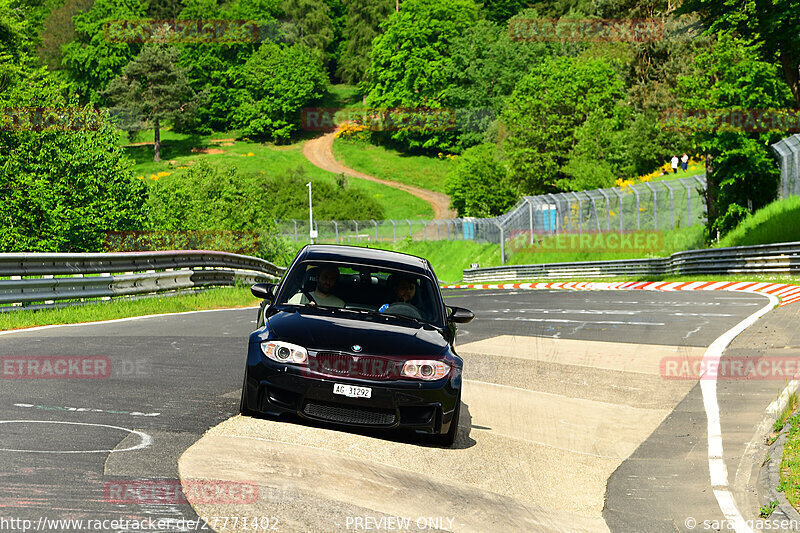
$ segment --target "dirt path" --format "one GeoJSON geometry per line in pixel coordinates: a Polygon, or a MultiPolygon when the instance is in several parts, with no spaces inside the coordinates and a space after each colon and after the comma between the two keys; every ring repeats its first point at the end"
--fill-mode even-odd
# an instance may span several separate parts
{"type": "Polygon", "coordinates": [[[335,159],[332,149],[335,133],[329,133],[308,141],[303,148],[304,156],[314,165],[324,170],[338,174],[342,173],[357,178],[364,179],[383,184],[409,193],[422,199],[432,205],[435,219],[449,219],[457,217],[456,212],[449,208],[450,199],[447,195],[394,181],[377,178],[346,167],[335,159]]]}

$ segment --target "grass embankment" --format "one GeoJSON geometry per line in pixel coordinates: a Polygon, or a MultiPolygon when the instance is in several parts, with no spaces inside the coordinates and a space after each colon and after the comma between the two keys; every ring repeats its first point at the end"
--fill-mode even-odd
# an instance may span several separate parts
{"type": "Polygon", "coordinates": [[[800,417],[794,415],[786,421],[790,426],[787,434],[780,466],[780,483],[777,490],[781,490],[794,508],[800,508],[800,417]]]}
{"type": "Polygon", "coordinates": [[[795,196],[773,202],[747,217],[732,231],[722,238],[718,246],[725,247],[800,241],[800,197],[795,196]]]}
{"type": "MultiPolygon", "coordinates": [[[[307,161],[303,154],[303,141],[288,145],[277,145],[253,142],[245,138],[238,138],[237,132],[216,133],[209,136],[181,134],[170,131],[162,131],[162,162],[153,162],[153,149],[152,144],[125,147],[126,152],[135,162],[135,174],[149,184],[156,181],[178,179],[193,165],[202,159],[218,169],[237,167],[239,174],[265,174],[269,176],[275,176],[300,168],[304,169],[309,179],[325,181],[332,184],[336,183],[337,175],[318,168],[307,161]]],[[[433,218],[433,211],[428,203],[406,192],[384,185],[364,180],[348,178],[348,186],[364,192],[382,206],[385,218],[403,219],[408,218],[433,218]]],[[[141,133],[140,142],[152,142],[153,134],[151,130],[141,133]]],[[[324,202],[325,198],[314,198],[315,205],[324,202]]]]}
{"type": "Polygon", "coordinates": [[[333,151],[336,159],[348,167],[373,176],[439,192],[445,192],[445,178],[455,163],[450,157],[438,158],[421,155],[409,155],[392,148],[372,144],[362,141],[338,138],[334,140],[333,151]]]}
{"type": "Polygon", "coordinates": [[[257,306],[259,302],[250,292],[249,287],[236,287],[210,289],[194,294],[167,296],[168,295],[137,299],[118,299],[94,302],[82,305],[35,310],[23,310],[0,313],[0,331],[46,325],[91,322],[138,316],[201,310],[257,306]]]}

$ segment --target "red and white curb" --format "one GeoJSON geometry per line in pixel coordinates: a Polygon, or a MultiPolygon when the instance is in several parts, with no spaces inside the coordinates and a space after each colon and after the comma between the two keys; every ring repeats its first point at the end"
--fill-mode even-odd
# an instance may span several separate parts
{"type": "Polygon", "coordinates": [[[443,289],[511,289],[534,290],[560,289],[575,290],[644,290],[667,291],[711,290],[737,291],[755,293],[764,293],[778,297],[781,301],[779,306],[784,306],[800,300],[800,286],[788,284],[760,282],[730,282],[726,281],[710,282],[698,281],[694,282],[552,282],[528,283],[482,284],[455,284],[442,286],[443,289]]]}

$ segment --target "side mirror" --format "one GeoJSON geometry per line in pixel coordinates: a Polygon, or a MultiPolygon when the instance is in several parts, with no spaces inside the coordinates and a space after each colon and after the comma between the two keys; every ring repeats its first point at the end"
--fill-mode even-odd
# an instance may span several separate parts
{"type": "Polygon", "coordinates": [[[448,314],[448,320],[455,323],[468,323],[474,319],[474,313],[467,309],[459,307],[449,307],[450,310],[448,314]]]}
{"type": "Polygon", "coordinates": [[[276,288],[276,284],[266,283],[258,283],[251,286],[251,292],[255,297],[269,301],[272,301],[274,294],[274,289],[276,288]]]}

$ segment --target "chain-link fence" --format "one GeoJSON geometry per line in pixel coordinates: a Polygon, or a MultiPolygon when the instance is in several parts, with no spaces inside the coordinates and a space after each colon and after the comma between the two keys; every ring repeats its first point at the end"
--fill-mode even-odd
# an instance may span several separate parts
{"type": "MultiPolygon", "coordinates": [[[[705,177],[698,175],[679,179],[640,183],[619,188],[613,188],[523,197],[508,213],[492,218],[462,218],[443,220],[406,219],[402,220],[315,220],[313,229],[317,232],[316,243],[363,244],[374,242],[394,242],[408,238],[415,240],[469,240],[499,243],[503,253],[507,241],[529,235],[532,244],[535,235],[566,233],[630,232],[646,230],[659,231],[692,226],[705,220],[705,206],[702,194],[705,187],[705,177]]],[[[280,234],[299,243],[308,240],[310,235],[309,220],[276,221],[280,234]]]]}
{"type": "Polygon", "coordinates": [[[795,134],[785,138],[771,146],[779,161],[781,170],[781,175],[780,184],[778,192],[779,198],[786,198],[790,196],[800,195],[800,134],[795,134]]]}

